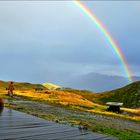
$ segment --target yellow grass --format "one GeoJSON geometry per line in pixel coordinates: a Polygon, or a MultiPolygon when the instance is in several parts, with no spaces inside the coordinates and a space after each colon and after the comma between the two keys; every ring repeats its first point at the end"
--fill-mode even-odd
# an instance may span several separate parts
{"type": "Polygon", "coordinates": [[[123,108],[122,109],[122,110],[132,113],[136,114],[140,116],[140,108],[135,109],[123,108]]]}
{"type": "Polygon", "coordinates": [[[105,111],[96,109],[97,110],[89,110],[87,111],[95,113],[109,116],[113,116],[122,118],[131,120],[136,121],[140,121],[140,116],[134,116],[136,115],[132,116],[121,114],[119,114],[112,112],[105,111]]]}
{"type": "Polygon", "coordinates": [[[55,103],[59,103],[63,105],[80,105],[87,106],[91,107],[94,106],[94,103],[83,98],[82,96],[67,92],[61,91],[53,91],[47,90],[47,93],[42,93],[41,91],[41,93],[33,91],[34,90],[29,90],[27,91],[22,92],[20,91],[16,91],[15,94],[16,95],[24,96],[29,97],[31,97],[35,99],[47,101],[55,103]]]}
{"type": "Polygon", "coordinates": [[[46,83],[48,82],[41,84],[47,88],[47,89],[52,90],[59,88],[62,88],[60,86],[50,83],[46,83]]]}
{"type": "MultiPolygon", "coordinates": [[[[129,114],[119,114],[111,112],[106,111],[107,106],[99,105],[101,104],[93,103],[93,102],[86,99],[80,95],[72,93],[73,92],[62,91],[52,90],[48,90],[40,92],[36,92],[33,90],[17,90],[13,93],[18,96],[23,96],[32,98],[39,101],[47,101],[51,103],[59,104],[64,105],[70,105],[71,107],[79,109],[93,113],[95,113],[105,115],[118,117],[127,119],[136,121],[140,121],[140,109],[135,109],[121,108],[121,110],[122,110],[129,113],[133,113],[134,114],[130,116],[129,114]]],[[[0,94],[7,94],[7,91],[2,90],[0,94]]]]}

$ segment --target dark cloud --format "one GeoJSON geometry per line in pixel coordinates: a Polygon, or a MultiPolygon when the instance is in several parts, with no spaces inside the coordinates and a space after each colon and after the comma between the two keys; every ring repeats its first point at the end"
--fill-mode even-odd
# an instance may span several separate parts
{"type": "MultiPolygon", "coordinates": [[[[1,66],[0,77],[4,80],[11,79],[20,81],[43,82],[47,81],[60,84],[64,84],[64,81],[80,74],[86,74],[90,72],[97,72],[105,74],[118,75],[124,75],[124,71],[122,65],[115,52],[110,45],[103,34],[87,16],[71,2],[33,2],[9,2],[8,3],[0,2],[0,43],[1,50],[0,51],[0,62],[1,66]]],[[[97,16],[105,25],[110,33],[118,43],[128,63],[132,69],[134,74],[138,75],[139,61],[139,47],[140,43],[139,38],[139,29],[140,20],[138,12],[134,8],[135,4],[132,5],[119,3],[115,4],[111,2],[101,2],[99,3],[94,1],[86,3],[97,16]]]]}

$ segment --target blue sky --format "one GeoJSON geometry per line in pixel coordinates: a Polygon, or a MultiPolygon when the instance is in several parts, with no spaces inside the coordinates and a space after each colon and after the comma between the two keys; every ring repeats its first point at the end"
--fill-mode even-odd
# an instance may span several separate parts
{"type": "MultiPolygon", "coordinates": [[[[96,73],[110,75],[126,76],[122,66],[115,53],[111,48],[98,28],[72,1],[44,1],[40,2],[32,1],[19,1],[21,2],[13,1],[0,1],[0,62],[1,66],[0,75],[1,80],[25,81],[37,83],[42,83],[46,81],[59,84],[64,80],[75,76],[84,75],[90,73],[96,73]]],[[[140,1],[133,2],[127,1],[122,2],[118,1],[114,2],[110,1],[89,1],[84,3],[99,19],[103,23],[119,45],[134,75],[140,76],[140,54],[139,56],[140,48],[140,15],[140,1]]]]}

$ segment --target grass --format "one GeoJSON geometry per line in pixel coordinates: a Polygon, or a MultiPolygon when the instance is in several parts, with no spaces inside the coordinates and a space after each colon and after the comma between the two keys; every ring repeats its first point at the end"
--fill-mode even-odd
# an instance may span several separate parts
{"type": "MultiPolygon", "coordinates": [[[[65,91],[47,90],[42,92],[36,92],[33,90],[25,90],[23,91],[17,91],[16,90],[15,95],[20,96],[27,97],[33,100],[39,101],[41,102],[45,101],[50,103],[53,104],[61,105],[72,109],[78,109],[80,110],[103,115],[117,117],[134,121],[140,122],[140,110],[138,109],[134,109],[122,108],[121,111],[126,113],[121,114],[110,112],[106,111],[106,110],[108,106],[98,104],[91,101],[85,98],[79,94],[76,94],[71,92],[65,91]],[[47,95],[45,92],[47,91],[47,95]]],[[[5,96],[6,98],[10,98],[7,96],[3,92],[3,96],[5,96]]]]}
{"type": "Polygon", "coordinates": [[[123,102],[125,107],[132,108],[136,108],[140,107],[140,81],[136,82],[135,82],[131,84],[116,90],[114,90],[107,92],[101,93],[99,99],[101,102],[105,103],[110,101],[115,102],[123,102]]]}
{"type": "MultiPolygon", "coordinates": [[[[18,89],[22,90],[26,90],[40,88],[45,89],[45,87],[43,85],[39,84],[35,84],[24,82],[14,82],[14,85],[17,91],[18,89]]],[[[10,82],[0,81],[0,91],[3,91],[8,87],[9,83],[10,82]]]]}
{"type": "Polygon", "coordinates": [[[133,131],[127,130],[120,130],[113,128],[108,127],[100,125],[96,125],[95,127],[92,127],[93,132],[94,131],[101,132],[105,134],[109,134],[117,137],[118,138],[120,139],[118,140],[139,140],[140,138],[140,134],[137,133],[133,131]]]}
{"type": "Polygon", "coordinates": [[[65,105],[79,105],[79,106],[81,105],[87,107],[91,107],[95,105],[93,102],[89,101],[88,100],[83,98],[82,96],[74,94],[68,92],[60,91],[55,91],[51,90],[53,91],[48,90],[47,93],[47,94],[39,92],[35,92],[31,90],[27,90],[29,91],[24,92],[26,91],[22,92],[18,91],[17,90],[15,94],[19,96],[19,95],[22,96],[30,97],[36,99],[40,101],[47,101],[51,103],[59,104],[67,106],[65,105]]]}
{"type": "MultiPolygon", "coordinates": [[[[121,118],[135,121],[140,122],[140,117],[139,115],[140,111],[137,109],[132,109],[122,108],[122,111],[127,112],[124,114],[119,114],[111,112],[106,111],[107,107],[108,106],[98,104],[93,102],[92,101],[85,98],[85,97],[86,96],[87,97],[87,94],[92,94],[86,92],[86,94],[84,92],[81,96],[81,94],[81,93],[76,94],[74,91],[74,93],[71,91],[62,91],[48,90],[41,92],[34,92],[36,91],[29,89],[31,90],[16,90],[15,94],[18,96],[23,96],[25,97],[32,98],[32,100],[41,101],[46,101],[50,103],[55,104],[62,105],[70,108],[77,109],[94,113],[110,116],[119,117],[121,118]],[[86,95],[84,96],[82,96],[83,94],[86,95]],[[45,93],[46,91],[47,93],[47,94],[45,93]]],[[[6,96],[6,92],[4,90],[2,93],[4,98],[11,98],[8,96],[6,96]]]]}
{"type": "Polygon", "coordinates": [[[68,124],[72,126],[78,126],[79,124],[83,126],[88,128],[88,129],[93,131],[96,132],[102,133],[114,136],[120,139],[121,140],[139,140],[140,138],[140,133],[138,133],[132,130],[128,129],[119,128],[115,128],[114,126],[107,125],[90,119],[90,120],[84,117],[86,116],[82,115],[76,115],[72,114],[67,116],[65,116],[65,114],[58,113],[52,112],[54,113],[50,112],[45,113],[38,109],[33,107],[34,108],[31,108],[25,105],[15,105],[15,107],[17,110],[25,112],[35,116],[43,118],[48,120],[52,120],[54,121],[58,120],[59,123],[68,124]]]}
{"type": "MultiPolygon", "coordinates": [[[[97,95],[93,95],[89,92],[87,91],[81,92],[83,91],[74,90],[76,91],[70,90],[58,90],[60,91],[52,90],[47,90],[39,92],[35,92],[35,90],[33,89],[24,89],[19,90],[16,90],[15,93],[16,96],[20,96],[25,98],[29,100],[37,101],[39,103],[43,102],[48,104],[49,103],[54,105],[58,105],[61,107],[65,107],[63,108],[74,110],[72,111],[78,110],[91,113],[114,117],[117,118],[126,119],[128,120],[140,122],[140,117],[139,115],[140,111],[139,109],[135,109],[121,108],[122,111],[126,112],[126,114],[119,114],[111,112],[107,112],[106,110],[107,106],[97,103],[93,102],[93,96],[96,100],[97,99],[97,95]]],[[[14,106],[15,109],[29,113],[33,115],[38,116],[45,119],[56,120],[60,120],[64,122],[70,123],[72,125],[77,125],[81,124],[87,127],[91,130],[93,131],[100,132],[112,135],[117,137],[122,140],[129,139],[133,139],[137,140],[140,139],[140,133],[138,133],[132,130],[128,129],[118,128],[114,128],[114,126],[110,126],[108,123],[107,125],[103,124],[101,126],[100,122],[97,122],[93,120],[88,120],[82,116],[81,115],[77,116],[73,115],[74,114],[67,116],[63,115],[63,116],[59,113],[47,113],[41,112],[40,110],[36,110],[36,108],[30,108],[26,106],[22,106],[18,105],[20,106],[14,106]]],[[[5,98],[11,100],[9,99],[13,99],[5,94],[7,94],[5,90],[1,90],[0,97],[5,98]]],[[[6,106],[10,106],[8,103],[4,105],[6,106]]]]}
{"type": "Polygon", "coordinates": [[[59,86],[51,83],[46,83],[48,82],[44,83],[43,82],[43,86],[50,90],[54,90],[62,87],[59,86]]]}

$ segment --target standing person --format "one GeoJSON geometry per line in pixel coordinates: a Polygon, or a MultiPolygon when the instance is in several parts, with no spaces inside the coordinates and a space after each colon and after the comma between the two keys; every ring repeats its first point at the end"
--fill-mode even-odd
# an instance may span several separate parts
{"type": "Polygon", "coordinates": [[[8,89],[8,93],[12,98],[13,96],[13,90],[15,89],[13,83],[14,82],[10,82],[10,83],[7,89],[8,89]]]}

